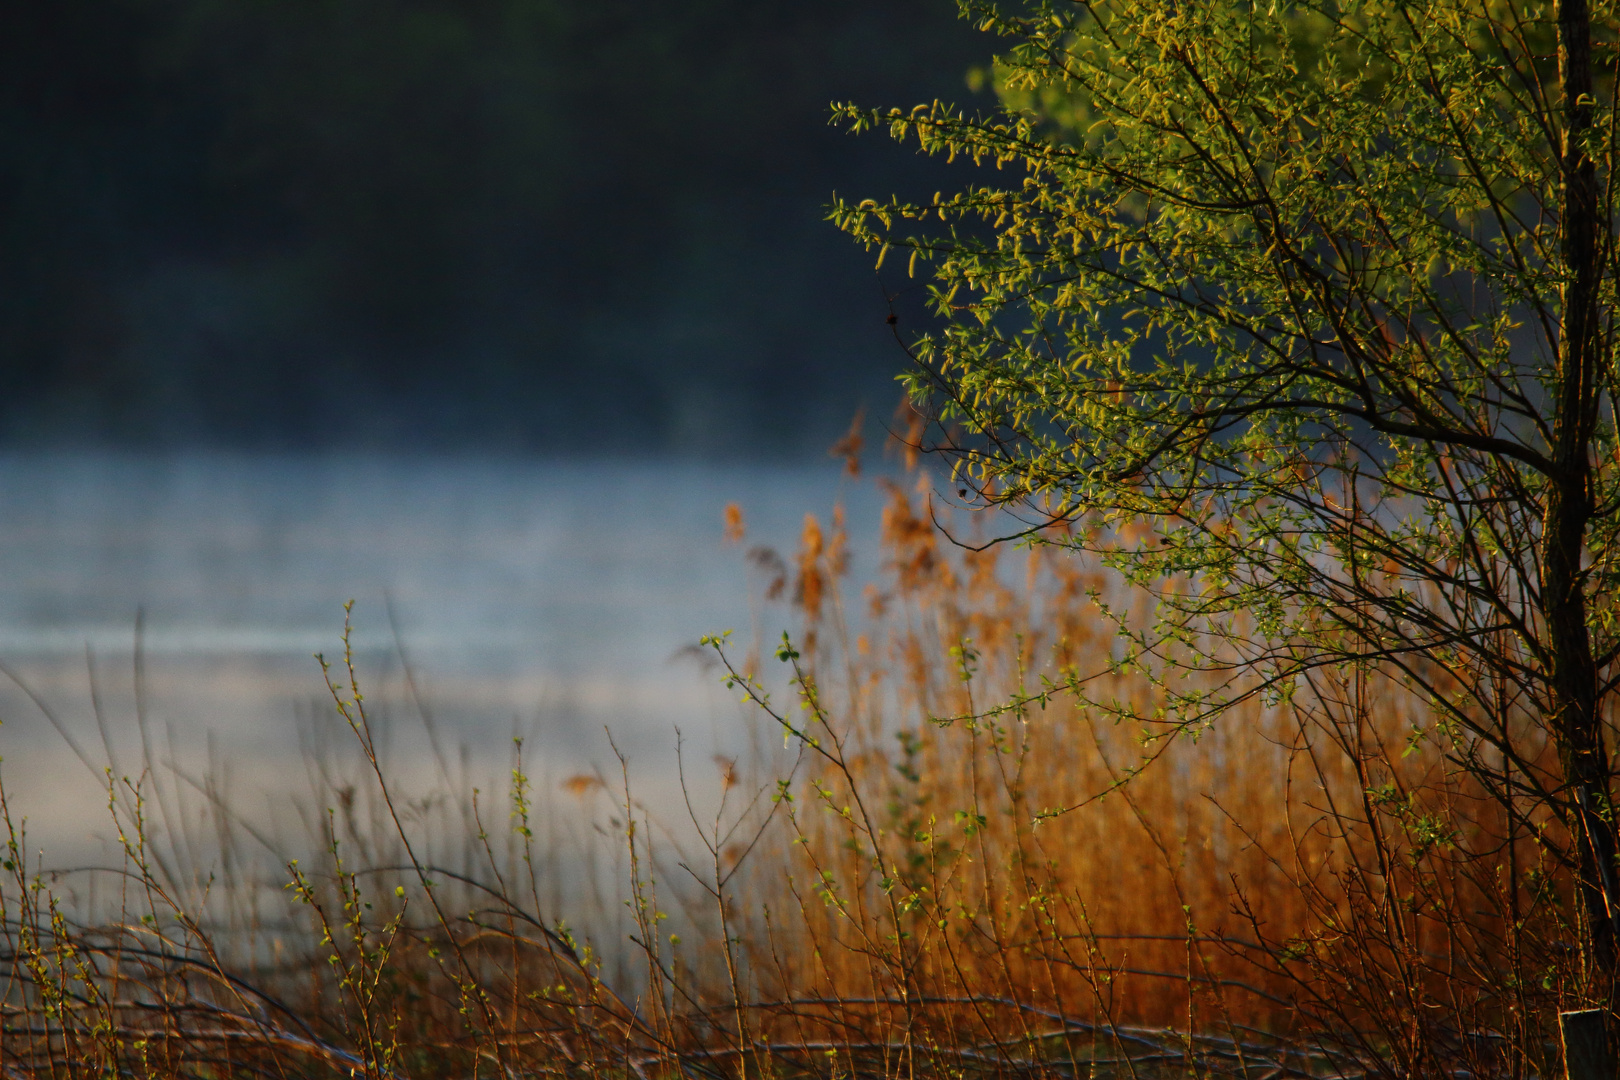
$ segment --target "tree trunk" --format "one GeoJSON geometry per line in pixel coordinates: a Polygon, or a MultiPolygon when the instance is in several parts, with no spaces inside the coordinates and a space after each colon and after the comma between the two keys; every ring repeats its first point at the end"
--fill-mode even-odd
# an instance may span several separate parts
{"type": "Polygon", "coordinates": [[[1616,974],[1616,832],[1610,807],[1609,765],[1597,695],[1597,673],[1588,632],[1581,563],[1592,506],[1591,445],[1598,415],[1598,370],[1601,359],[1597,302],[1601,271],[1597,257],[1600,218],[1595,164],[1584,147],[1594,121],[1588,0],[1560,0],[1558,10],[1560,75],[1563,98],[1561,249],[1566,277],[1562,295],[1553,455],[1554,471],[1545,508],[1541,560],[1542,605],[1551,646],[1554,725],[1566,787],[1571,799],[1570,825],[1577,852],[1580,894],[1596,966],[1606,975],[1616,974]]]}

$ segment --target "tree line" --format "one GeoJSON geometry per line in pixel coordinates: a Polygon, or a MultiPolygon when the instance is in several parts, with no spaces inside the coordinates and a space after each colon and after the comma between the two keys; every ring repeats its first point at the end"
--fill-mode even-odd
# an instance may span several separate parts
{"type": "Polygon", "coordinates": [[[181,0],[5,0],[0,14],[0,441],[96,440],[141,444],[207,441],[307,445],[313,440],[421,444],[423,438],[513,448],[725,447],[750,440],[819,440],[845,425],[860,396],[888,397],[895,361],[881,334],[882,298],[868,267],[821,224],[831,190],[856,181],[895,191],[931,182],[929,168],[828,128],[828,104],[839,96],[963,96],[966,71],[989,56],[985,42],[938,3],[756,5],[726,0],[649,7],[620,0],[351,0],[290,4],[181,0]]]}

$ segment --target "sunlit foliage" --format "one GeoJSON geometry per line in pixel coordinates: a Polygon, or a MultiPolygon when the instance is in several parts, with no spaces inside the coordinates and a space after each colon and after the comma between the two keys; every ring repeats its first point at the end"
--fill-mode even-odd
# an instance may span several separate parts
{"type": "Polygon", "coordinates": [[[1615,966],[1615,849],[1608,748],[1620,631],[1614,620],[1620,520],[1620,449],[1613,420],[1615,259],[1614,6],[1457,0],[1183,4],[1158,0],[1104,0],[1098,3],[964,4],[964,13],[1008,40],[993,77],[1004,108],[983,116],[936,104],[907,112],[845,108],[853,128],[884,127],[930,154],[980,164],[969,186],[926,202],[839,202],[834,219],[868,247],[929,277],[939,327],[916,339],[912,391],[934,411],[964,499],[1025,513],[1033,539],[1095,553],[1158,601],[1151,626],[1121,621],[1120,668],[1146,673],[1163,687],[1162,709],[1146,717],[1166,736],[1197,733],[1243,699],[1354,711],[1330,684],[1344,671],[1379,672],[1417,690],[1436,711],[1431,738],[1509,807],[1553,807],[1576,831],[1558,857],[1578,870],[1596,989],[1615,966]],[[1186,670],[1225,674],[1218,686],[1179,678],[1186,670]],[[1539,763],[1534,748],[1550,737],[1560,760],[1539,763]],[[1036,531],[1052,521],[1074,526],[1057,538],[1036,531]]]}

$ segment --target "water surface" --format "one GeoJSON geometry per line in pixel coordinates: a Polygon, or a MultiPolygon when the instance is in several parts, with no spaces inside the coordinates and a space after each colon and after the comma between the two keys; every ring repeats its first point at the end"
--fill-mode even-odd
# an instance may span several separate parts
{"type": "Polygon", "coordinates": [[[439,749],[455,768],[499,774],[516,732],[527,739],[533,773],[551,784],[580,771],[615,767],[604,729],[627,755],[649,802],[673,809],[674,730],[678,725],[695,760],[739,752],[749,736],[734,699],[688,650],[701,635],[729,628],[773,637],[791,619],[782,608],[751,606],[746,548],[765,543],[791,552],[808,511],[825,517],[840,498],[851,508],[857,575],[870,571],[878,498],[869,485],[851,486],[834,462],[789,466],[434,458],[80,454],[0,458],[0,658],[17,678],[0,684],[0,752],[13,808],[29,815],[31,840],[67,853],[105,839],[101,769],[137,774],[144,756],[194,775],[227,774],[238,805],[274,809],[299,783],[307,754],[333,754],[342,736],[311,654],[339,655],[345,601],[354,600],[356,657],[396,769],[425,783],[441,771],[418,713],[425,706],[437,726],[439,749]],[[724,543],[724,506],[743,506],[750,532],[743,547],[724,543]]]}

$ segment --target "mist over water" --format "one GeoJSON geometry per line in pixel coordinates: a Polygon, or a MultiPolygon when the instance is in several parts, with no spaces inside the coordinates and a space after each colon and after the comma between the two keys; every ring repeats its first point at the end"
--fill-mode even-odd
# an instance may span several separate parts
{"type": "MultiPolygon", "coordinates": [[[[766,739],[693,648],[702,634],[737,629],[740,655],[791,621],[787,604],[750,605],[750,548],[794,549],[807,511],[827,517],[845,482],[823,451],[864,411],[874,430],[901,396],[893,378],[908,362],[894,335],[928,326],[927,290],[896,278],[826,219],[834,195],[930,195],[973,173],[830,120],[830,103],[990,102],[982,70],[998,45],[938,0],[784,6],[740,3],[652,6],[620,0],[365,0],[337,5],[241,5],[202,0],[55,0],[0,9],[0,346],[0,749],[6,797],[52,865],[118,860],[106,784],[150,766],[170,785],[149,807],[165,835],[232,813],[262,829],[303,828],[284,850],[305,851],[332,796],[365,776],[311,654],[339,659],[345,601],[354,600],[354,655],[389,773],[407,792],[495,790],[510,781],[515,735],[537,789],[616,766],[606,729],[628,758],[638,797],[678,825],[674,729],[681,728],[700,799],[714,785],[714,755],[745,756],[766,739]],[[748,513],[748,543],[724,545],[722,507],[734,500],[748,513]]],[[[874,570],[877,493],[865,486],[847,492],[856,578],[874,570]]]]}
{"type": "Polygon", "coordinates": [[[436,784],[447,768],[476,783],[506,776],[514,735],[525,737],[530,776],[543,787],[580,772],[618,771],[604,728],[628,757],[640,797],[662,815],[681,817],[674,775],[676,727],[706,788],[712,754],[747,754],[750,729],[735,698],[690,650],[702,635],[734,628],[743,653],[756,630],[769,642],[791,623],[784,606],[751,604],[748,549],[764,544],[790,555],[808,511],[825,519],[839,500],[849,509],[856,579],[874,572],[879,496],[870,483],[850,484],[833,461],[798,466],[466,457],[224,455],[195,452],[148,457],[109,453],[0,455],[0,659],[16,677],[0,684],[0,753],[11,803],[29,815],[29,844],[57,864],[108,850],[104,769],[138,776],[142,754],[199,782],[225,779],[237,813],[268,823],[301,790],[307,761],[351,761],[350,739],[324,690],[314,652],[339,661],[345,601],[354,600],[354,652],[390,768],[405,786],[436,784]],[[723,542],[726,503],[744,507],[749,537],[741,547],[723,542]],[[426,710],[434,723],[438,753],[420,714],[426,710]]]}

